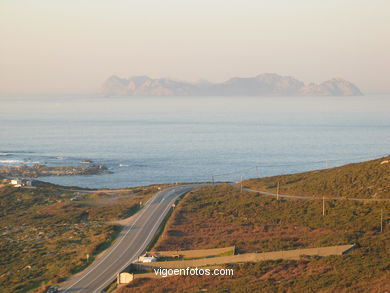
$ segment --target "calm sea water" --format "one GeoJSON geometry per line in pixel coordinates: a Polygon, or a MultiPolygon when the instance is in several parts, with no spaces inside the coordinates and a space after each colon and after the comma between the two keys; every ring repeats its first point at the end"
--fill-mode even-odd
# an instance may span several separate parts
{"type": "Polygon", "coordinates": [[[146,97],[110,98],[90,97],[0,98],[0,165],[11,165],[39,163],[53,165],[80,165],[81,160],[88,159],[111,168],[114,174],[91,176],[51,177],[42,179],[55,183],[88,187],[107,187],[111,188],[173,182],[211,181],[213,175],[215,180],[234,181],[245,178],[274,175],[335,166],[390,154],[390,96],[365,96],[361,97],[179,97],[146,97]]]}

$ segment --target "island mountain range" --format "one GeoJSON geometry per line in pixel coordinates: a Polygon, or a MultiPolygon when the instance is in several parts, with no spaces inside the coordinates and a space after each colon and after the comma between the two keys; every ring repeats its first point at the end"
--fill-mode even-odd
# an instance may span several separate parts
{"type": "Polygon", "coordinates": [[[334,78],[319,84],[312,83],[307,84],[295,78],[288,76],[283,76],[272,73],[266,73],[247,78],[235,77],[221,83],[214,83],[203,81],[196,83],[184,82],[166,78],[155,79],[145,76],[137,76],[127,79],[116,76],[111,76],[103,83],[102,90],[102,94],[106,96],[358,96],[363,94],[356,85],[346,80],[339,78],[334,78]]]}

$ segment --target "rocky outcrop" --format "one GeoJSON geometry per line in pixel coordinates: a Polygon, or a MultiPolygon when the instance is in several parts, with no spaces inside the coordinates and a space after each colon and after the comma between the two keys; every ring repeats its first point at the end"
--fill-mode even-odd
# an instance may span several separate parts
{"type": "Polygon", "coordinates": [[[320,84],[310,84],[306,85],[301,81],[289,76],[281,76],[277,74],[269,73],[265,73],[254,77],[244,78],[236,77],[222,83],[211,83],[207,82],[191,83],[173,80],[164,78],[158,79],[153,79],[146,76],[138,76],[127,79],[120,78],[116,76],[112,76],[105,81],[102,87],[102,93],[106,96],[208,96],[294,96],[343,96],[362,95],[362,92],[352,83],[342,79],[332,79],[320,84]]]}
{"type": "Polygon", "coordinates": [[[51,166],[41,165],[37,164],[32,166],[23,165],[19,166],[3,167],[0,166],[0,176],[11,177],[20,177],[27,178],[25,177],[34,178],[48,176],[62,176],[85,175],[96,175],[101,174],[112,173],[103,165],[76,166],[51,166]]]}
{"type": "Polygon", "coordinates": [[[207,93],[211,92],[212,95],[227,96],[237,96],[241,95],[254,96],[268,96],[295,95],[304,85],[304,83],[292,77],[286,76],[282,76],[275,74],[265,73],[252,78],[243,78],[235,77],[221,84],[213,85],[205,89],[207,93]]]}
{"type": "Polygon", "coordinates": [[[316,84],[312,83],[308,85],[303,87],[300,91],[301,95],[312,96],[359,96],[363,94],[355,85],[348,81],[339,78],[335,78],[324,82],[320,84],[316,84]]]}
{"type": "Polygon", "coordinates": [[[104,82],[102,89],[102,93],[107,96],[167,96],[186,95],[190,95],[196,91],[196,86],[189,83],[182,82],[164,78],[160,79],[152,79],[148,77],[144,76],[139,76],[133,77],[129,79],[122,79],[116,76],[112,76],[104,82]]]}
{"type": "Polygon", "coordinates": [[[107,95],[122,96],[127,95],[127,90],[128,80],[120,78],[116,76],[111,76],[104,82],[102,90],[103,94],[107,95]]]}

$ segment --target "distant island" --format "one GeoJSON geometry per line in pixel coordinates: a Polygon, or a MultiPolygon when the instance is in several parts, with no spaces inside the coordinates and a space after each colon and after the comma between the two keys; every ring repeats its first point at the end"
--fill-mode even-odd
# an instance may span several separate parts
{"type": "Polygon", "coordinates": [[[107,97],[114,96],[361,96],[363,94],[356,85],[346,80],[339,78],[334,78],[319,84],[312,83],[305,85],[305,83],[299,80],[289,76],[282,76],[272,73],[266,73],[253,77],[246,78],[236,77],[232,78],[222,83],[213,83],[206,81],[195,83],[180,81],[164,78],[155,79],[145,76],[137,76],[127,79],[116,76],[111,76],[103,83],[102,90],[102,94],[107,97]]]}

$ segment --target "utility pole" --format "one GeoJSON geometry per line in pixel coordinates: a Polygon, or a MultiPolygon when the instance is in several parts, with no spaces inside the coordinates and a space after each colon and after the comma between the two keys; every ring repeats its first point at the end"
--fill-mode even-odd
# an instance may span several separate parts
{"type": "Polygon", "coordinates": [[[214,186],[214,176],[212,174],[212,183],[214,186]]]}
{"type": "Polygon", "coordinates": [[[241,176],[241,182],[240,180],[241,186],[240,191],[242,195],[243,189],[243,176],[241,176]]]}
{"type": "Polygon", "coordinates": [[[277,190],[276,197],[278,201],[279,199],[279,188],[280,184],[278,180],[277,185],[277,190]]]}
{"type": "Polygon", "coordinates": [[[380,230],[381,234],[383,231],[383,208],[381,208],[381,217],[380,230]]]}
{"type": "Polygon", "coordinates": [[[325,216],[325,199],[323,195],[322,209],[322,215],[325,216]]]}

